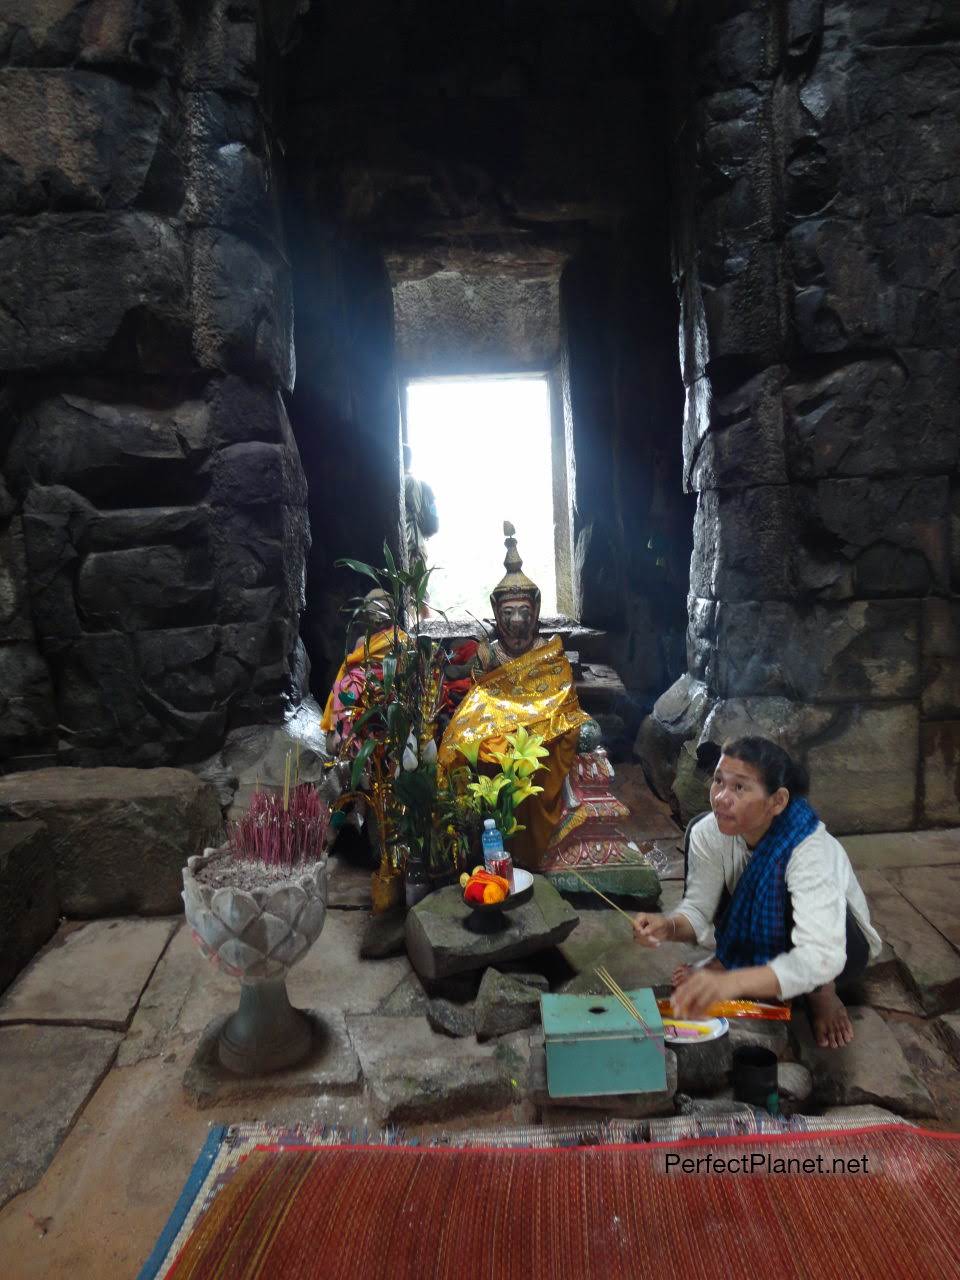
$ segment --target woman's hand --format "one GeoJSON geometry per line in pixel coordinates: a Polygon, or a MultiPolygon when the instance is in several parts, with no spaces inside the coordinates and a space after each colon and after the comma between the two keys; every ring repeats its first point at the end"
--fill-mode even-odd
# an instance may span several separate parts
{"type": "Polygon", "coordinates": [[[634,938],[640,945],[648,947],[658,947],[663,941],[672,940],[675,930],[670,917],[659,913],[649,913],[641,912],[634,917],[633,922],[634,938]]]}
{"type": "Polygon", "coordinates": [[[678,1019],[703,1017],[711,1005],[729,999],[735,998],[731,971],[719,971],[708,969],[700,969],[694,971],[676,986],[670,997],[673,1015],[678,1019]]]}

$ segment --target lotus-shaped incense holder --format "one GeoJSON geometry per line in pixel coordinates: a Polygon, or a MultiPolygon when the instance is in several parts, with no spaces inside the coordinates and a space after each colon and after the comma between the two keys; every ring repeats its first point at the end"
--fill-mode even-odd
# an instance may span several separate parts
{"type": "Polygon", "coordinates": [[[324,859],[287,872],[236,861],[223,846],[190,858],[183,872],[185,914],[194,937],[204,955],[226,973],[241,980],[240,1008],[225,1023],[219,1037],[218,1056],[222,1065],[239,1074],[258,1074],[291,1066],[310,1052],[313,1026],[305,1013],[291,1007],[286,989],[286,972],[305,955],[322,930],[326,913],[327,871],[324,859]]]}

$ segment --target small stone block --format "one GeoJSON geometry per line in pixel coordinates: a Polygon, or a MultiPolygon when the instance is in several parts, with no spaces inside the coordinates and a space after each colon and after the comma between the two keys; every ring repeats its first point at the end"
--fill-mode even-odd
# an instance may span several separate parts
{"type": "Polygon", "coordinates": [[[477,1039],[486,1039],[538,1025],[540,1021],[540,989],[490,968],[484,973],[476,1000],[475,1017],[477,1039]]]}
{"type": "Polygon", "coordinates": [[[509,1062],[498,1056],[494,1045],[480,1045],[474,1039],[454,1038],[434,1031],[420,1018],[356,1015],[349,1017],[349,1029],[361,1063],[365,1082],[381,1112],[381,1122],[435,1121],[474,1112],[497,1111],[509,1105],[516,1095],[509,1062]]]}
{"type": "Polygon", "coordinates": [[[814,1084],[812,1098],[817,1104],[825,1106],[868,1104],[878,1105],[910,1116],[930,1116],[936,1114],[932,1098],[910,1066],[896,1038],[876,1011],[863,1007],[852,1007],[848,1010],[854,1029],[854,1041],[840,1049],[821,1049],[814,1042],[810,1024],[805,1014],[794,1012],[792,1028],[801,1061],[811,1072],[814,1084]]]}
{"type": "Polygon", "coordinates": [[[312,1051],[303,1062],[285,1070],[257,1076],[241,1076],[228,1071],[219,1064],[217,1045],[219,1034],[230,1015],[219,1016],[206,1027],[183,1077],[183,1089],[186,1100],[199,1109],[244,1102],[313,1096],[333,1092],[351,1092],[359,1089],[360,1067],[343,1014],[339,1011],[310,1011],[306,1011],[313,1025],[314,1043],[312,1051]]]}
{"type": "Polygon", "coordinates": [[[464,901],[459,886],[450,886],[430,894],[408,912],[406,928],[407,949],[412,964],[423,979],[432,979],[483,968],[502,960],[517,959],[556,945],[564,940],[577,924],[578,915],[542,876],[535,876],[532,898],[502,915],[506,925],[498,932],[473,932],[468,923],[474,912],[464,901]]]}
{"type": "Polygon", "coordinates": [[[426,1008],[427,1021],[433,1030],[457,1038],[472,1036],[475,1028],[473,1007],[459,1005],[449,1000],[438,998],[429,1001],[426,1008]]]}
{"type": "Polygon", "coordinates": [[[10,984],[17,974],[56,931],[60,910],[55,873],[45,824],[38,822],[0,822],[0,993],[10,984]]]}

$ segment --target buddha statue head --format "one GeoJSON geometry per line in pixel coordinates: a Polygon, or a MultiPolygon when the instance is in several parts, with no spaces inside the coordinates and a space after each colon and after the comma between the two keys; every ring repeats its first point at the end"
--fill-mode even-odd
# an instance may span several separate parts
{"type": "Polygon", "coordinates": [[[511,658],[519,657],[533,647],[538,637],[541,596],[539,588],[522,571],[522,561],[518,554],[514,526],[506,520],[503,526],[507,551],[504,563],[507,573],[493,591],[490,598],[497,626],[498,639],[503,650],[511,658]]]}

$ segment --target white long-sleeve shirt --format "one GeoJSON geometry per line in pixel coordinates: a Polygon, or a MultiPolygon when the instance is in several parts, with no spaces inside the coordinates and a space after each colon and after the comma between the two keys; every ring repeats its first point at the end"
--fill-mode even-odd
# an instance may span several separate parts
{"type": "MultiPolygon", "coordinates": [[[[867,903],[844,848],[820,823],[814,832],[796,846],[786,864],[785,883],[792,900],[792,947],[769,961],[777,977],[784,1000],[812,991],[840,974],[846,962],[846,907],[850,908],[867,941],[872,959],[881,951],[881,939],[871,925],[867,903]]],[[[701,945],[711,945],[712,926],[724,886],[731,895],[752,854],[742,836],[722,835],[712,813],[700,820],[691,831],[686,892],[676,911],[688,919],[701,945]]]]}

